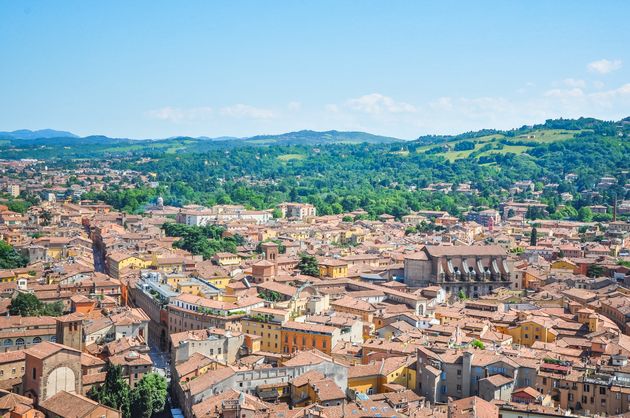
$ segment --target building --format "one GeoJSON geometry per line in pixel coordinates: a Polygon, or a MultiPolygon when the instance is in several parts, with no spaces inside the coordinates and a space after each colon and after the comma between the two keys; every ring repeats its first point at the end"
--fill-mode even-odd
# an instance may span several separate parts
{"type": "Polygon", "coordinates": [[[23,383],[24,394],[40,403],[63,391],[75,394],[82,394],[82,387],[81,352],[72,348],[52,342],[43,342],[25,350],[25,373],[23,383]]]}
{"type": "Polygon", "coordinates": [[[472,211],[467,214],[467,221],[473,221],[485,227],[493,227],[499,224],[501,220],[500,213],[496,210],[491,209],[476,212],[472,211]]]}
{"type": "Polygon", "coordinates": [[[341,338],[340,334],[341,330],[335,327],[323,325],[290,321],[283,324],[281,332],[282,352],[287,353],[312,349],[317,349],[326,354],[330,354],[332,349],[341,338]]]}
{"type": "Polygon", "coordinates": [[[299,203],[290,203],[286,202],[288,203],[283,203],[278,206],[282,214],[282,218],[289,218],[304,219],[308,217],[316,217],[316,209],[313,205],[309,204],[299,203]]]}
{"type": "Polygon", "coordinates": [[[318,263],[319,269],[319,274],[321,277],[338,278],[348,277],[348,263],[345,261],[333,259],[329,260],[323,260],[318,263]]]}
{"type": "Polygon", "coordinates": [[[223,363],[227,363],[231,364],[235,362],[240,349],[243,345],[244,341],[244,334],[239,332],[233,332],[215,328],[194,330],[171,334],[170,341],[169,350],[173,364],[179,364],[187,360],[196,353],[200,353],[207,357],[223,363]]]}
{"type": "Polygon", "coordinates": [[[282,353],[283,349],[282,338],[282,327],[289,319],[289,311],[262,307],[253,309],[250,315],[241,321],[242,327],[242,331],[247,334],[252,335],[259,336],[261,340],[260,345],[260,350],[275,353],[282,353]]]}
{"type": "Polygon", "coordinates": [[[204,297],[187,294],[183,294],[171,299],[168,305],[168,325],[169,333],[173,333],[204,328],[219,328],[237,331],[241,331],[241,319],[251,311],[251,309],[264,306],[264,301],[256,297],[242,299],[236,302],[224,302],[216,300],[208,299],[204,297]]]}
{"type": "Polygon", "coordinates": [[[435,285],[442,287],[446,292],[456,294],[461,291],[469,297],[476,298],[490,293],[497,287],[520,288],[521,286],[513,275],[513,268],[505,250],[499,246],[435,246],[427,245],[419,252],[405,256],[404,263],[404,283],[411,287],[425,287],[435,285]]]}
{"type": "Polygon", "coordinates": [[[38,317],[2,316],[0,319],[0,339],[2,342],[2,351],[22,350],[44,341],[56,342],[56,322],[55,318],[46,316],[38,317]]]}
{"type": "Polygon", "coordinates": [[[15,197],[19,197],[20,193],[20,186],[16,184],[11,184],[7,187],[7,191],[10,196],[15,197]]]}
{"type": "Polygon", "coordinates": [[[71,393],[66,391],[60,391],[59,393],[40,403],[39,408],[45,413],[46,417],[53,418],[121,418],[122,414],[120,411],[103,405],[88,398],[75,393],[71,393]]]}
{"type": "Polygon", "coordinates": [[[418,394],[433,402],[447,402],[449,397],[456,399],[466,398],[470,396],[484,396],[488,401],[497,396],[501,396],[508,400],[512,391],[511,387],[519,388],[533,385],[536,381],[537,371],[534,365],[526,363],[521,364],[509,357],[490,352],[480,352],[451,350],[438,354],[420,346],[417,358],[418,394]]]}
{"type": "Polygon", "coordinates": [[[56,318],[56,342],[80,351],[83,349],[83,321],[85,317],[83,314],[77,313],[67,315],[56,318]]]}

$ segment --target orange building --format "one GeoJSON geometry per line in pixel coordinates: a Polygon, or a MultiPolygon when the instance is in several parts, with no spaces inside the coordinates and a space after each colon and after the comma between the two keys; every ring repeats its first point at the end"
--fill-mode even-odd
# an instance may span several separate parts
{"type": "Polygon", "coordinates": [[[77,294],[70,297],[71,303],[71,312],[82,313],[88,315],[93,311],[96,305],[95,301],[91,299],[84,295],[77,294]]]}
{"type": "Polygon", "coordinates": [[[282,325],[281,334],[281,340],[284,353],[292,353],[303,350],[317,349],[327,354],[331,354],[331,349],[335,346],[340,339],[340,330],[334,327],[323,325],[289,321],[282,325]]]}

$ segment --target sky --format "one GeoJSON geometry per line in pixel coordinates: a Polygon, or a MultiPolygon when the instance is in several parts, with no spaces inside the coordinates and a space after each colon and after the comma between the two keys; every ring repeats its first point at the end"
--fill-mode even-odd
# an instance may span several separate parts
{"type": "Polygon", "coordinates": [[[614,121],[630,115],[630,1],[425,1],[369,0],[213,1],[14,1],[0,1],[0,130],[51,128],[70,131],[83,136],[95,134],[134,138],[160,138],[183,135],[216,137],[282,133],[297,130],[357,130],[408,139],[427,134],[449,134],[484,128],[508,129],[559,117],[590,116],[614,121]]]}

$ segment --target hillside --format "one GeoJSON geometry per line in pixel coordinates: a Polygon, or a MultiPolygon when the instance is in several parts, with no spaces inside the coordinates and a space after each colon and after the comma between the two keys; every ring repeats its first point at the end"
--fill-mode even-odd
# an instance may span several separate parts
{"type": "Polygon", "coordinates": [[[399,142],[403,140],[392,137],[381,136],[363,132],[349,131],[346,132],[333,130],[320,132],[308,130],[293,132],[276,135],[261,135],[245,138],[244,141],[250,144],[267,145],[271,144],[294,145],[316,145],[330,143],[370,143],[374,144],[399,142]]]}
{"type": "Polygon", "coordinates": [[[510,153],[518,155],[530,151],[540,145],[589,136],[591,134],[605,136],[627,136],[630,129],[629,118],[616,122],[603,121],[592,118],[581,118],[573,120],[567,119],[549,120],[542,124],[528,126],[506,131],[488,129],[451,136],[423,136],[414,141],[416,152],[441,156],[452,162],[456,160],[468,158],[480,158],[510,153]]]}

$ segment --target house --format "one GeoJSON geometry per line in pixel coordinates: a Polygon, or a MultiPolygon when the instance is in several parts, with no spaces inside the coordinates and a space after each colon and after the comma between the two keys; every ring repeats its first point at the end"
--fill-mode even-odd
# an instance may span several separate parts
{"type": "Polygon", "coordinates": [[[224,266],[239,265],[241,261],[241,259],[239,255],[226,252],[218,252],[211,258],[215,263],[220,266],[224,266]]]}
{"type": "Polygon", "coordinates": [[[330,260],[323,260],[319,262],[319,273],[321,277],[338,278],[348,277],[348,263],[344,261],[340,260],[328,259],[330,260]]]}

